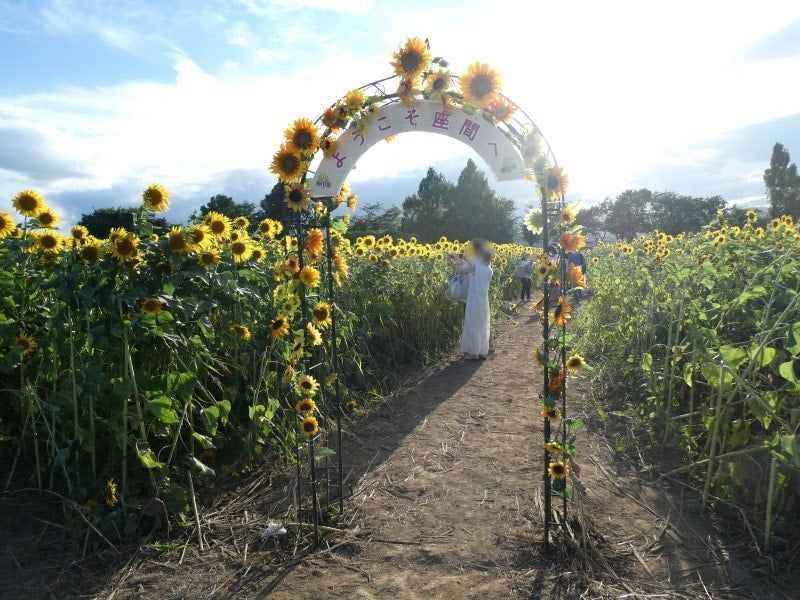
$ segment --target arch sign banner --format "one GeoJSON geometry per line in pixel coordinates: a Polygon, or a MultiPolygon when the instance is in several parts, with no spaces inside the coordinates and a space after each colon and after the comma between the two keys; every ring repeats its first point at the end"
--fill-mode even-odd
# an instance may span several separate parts
{"type": "Polygon", "coordinates": [[[347,176],[358,160],[369,148],[390,136],[410,132],[422,132],[445,135],[468,145],[484,160],[498,181],[518,180],[526,177],[522,158],[516,147],[490,122],[478,113],[469,113],[455,106],[445,106],[441,101],[429,100],[419,100],[410,106],[400,102],[391,103],[378,108],[371,116],[368,123],[364,121],[350,127],[339,137],[337,150],[330,156],[323,159],[317,169],[311,185],[311,196],[316,198],[334,195],[340,190],[347,176]]]}

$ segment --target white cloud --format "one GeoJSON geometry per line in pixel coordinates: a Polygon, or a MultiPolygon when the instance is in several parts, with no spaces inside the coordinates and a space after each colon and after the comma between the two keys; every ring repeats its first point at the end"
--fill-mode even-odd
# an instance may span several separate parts
{"type": "Polygon", "coordinates": [[[246,22],[238,21],[228,28],[227,33],[227,43],[234,46],[248,46],[249,44],[250,30],[246,22]]]}

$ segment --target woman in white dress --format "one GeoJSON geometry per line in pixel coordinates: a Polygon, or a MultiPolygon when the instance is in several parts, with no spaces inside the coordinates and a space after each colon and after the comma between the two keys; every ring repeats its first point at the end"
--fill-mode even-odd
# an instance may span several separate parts
{"type": "Polygon", "coordinates": [[[483,250],[479,250],[471,262],[464,262],[459,268],[459,273],[472,273],[465,308],[465,315],[460,347],[461,352],[468,354],[470,359],[486,359],[489,352],[490,324],[490,318],[488,294],[489,286],[493,275],[493,271],[490,265],[492,256],[490,252],[483,250]]]}

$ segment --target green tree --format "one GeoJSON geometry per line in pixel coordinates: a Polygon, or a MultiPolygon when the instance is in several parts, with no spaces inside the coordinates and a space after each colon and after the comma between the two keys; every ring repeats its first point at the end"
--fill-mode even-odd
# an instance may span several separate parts
{"type": "Polygon", "coordinates": [[[652,200],[652,192],[646,189],[634,190],[629,189],[618,195],[616,199],[611,205],[605,220],[605,225],[608,230],[619,238],[630,241],[638,234],[651,230],[648,207],[652,200]]]}
{"type": "Polygon", "coordinates": [[[278,221],[282,220],[283,215],[285,192],[285,185],[279,181],[273,187],[269,193],[264,196],[260,203],[260,208],[256,214],[256,220],[260,223],[263,219],[268,218],[278,221]]]}
{"type": "Polygon", "coordinates": [[[416,194],[406,197],[402,204],[401,230],[405,235],[414,236],[421,242],[431,242],[437,240],[442,234],[442,228],[445,218],[453,204],[453,197],[455,188],[452,183],[446,180],[443,174],[429,168],[425,177],[421,180],[416,194]]]}
{"type": "Polygon", "coordinates": [[[606,224],[607,217],[611,210],[613,203],[612,199],[607,198],[602,201],[586,208],[582,208],[578,213],[576,218],[575,225],[582,225],[584,233],[596,239],[603,240],[608,231],[606,224]]]}
{"type": "Polygon", "coordinates": [[[767,194],[770,204],[770,216],[777,217],[786,214],[790,215],[795,219],[800,219],[800,178],[795,164],[790,164],[790,154],[781,143],[776,143],[773,148],[770,164],[770,167],[765,170],[763,178],[767,189],[767,194]]]}
{"type": "Polygon", "coordinates": [[[371,234],[377,237],[381,237],[385,235],[396,236],[400,228],[401,216],[401,209],[396,206],[385,209],[382,204],[377,202],[364,205],[356,216],[353,216],[347,231],[347,237],[351,239],[371,234]]]}
{"type": "Polygon", "coordinates": [[[472,160],[468,160],[455,185],[445,179],[443,175],[430,168],[420,183],[417,194],[407,197],[403,203],[403,214],[401,220],[401,229],[404,235],[412,235],[422,242],[432,242],[443,236],[453,239],[466,240],[476,237],[483,237],[499,243],[512,242],[517,226],[514,201],[496,195],[489,185],[485,175],[472,160]]]}
{"type": "Polygon", "coordinates": [[[716,218],[717,211],[725,207],[725,200],[720,196],[704,198],[675,194],[675,192],[657,192],[652,194],[649,209],[650,228],[659,230],[671,235],[676,235],[682,232],[698,232],[706,225],[716,218]]]}
{"type": "MultiPolygon", "coordinates": [[[[91,235],[100,239],[106,239],[109,233],[112,228],[121,227],[131,231],[134,226],[134,214],[138,212],[139,208],[128,208],[118,207],[116,208],[107,208],[95,209],[91,214],[82,214],[78,224],[86,227],[91,235]]],[[[152,224],[155,233],[162,234],[166,232],[171,226],[163,217],[150,216],[149,220],[152,224]]]]}

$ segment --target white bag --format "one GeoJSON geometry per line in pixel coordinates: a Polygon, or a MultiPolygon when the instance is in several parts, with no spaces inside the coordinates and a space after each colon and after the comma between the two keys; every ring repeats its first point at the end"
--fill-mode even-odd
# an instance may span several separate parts
{"type": "Polygon", "coordinates": [[[466,302],[470,280],[469,274],[454,274],[456,273],[448,275],[448,294],[452,300],[466,302]]]}

